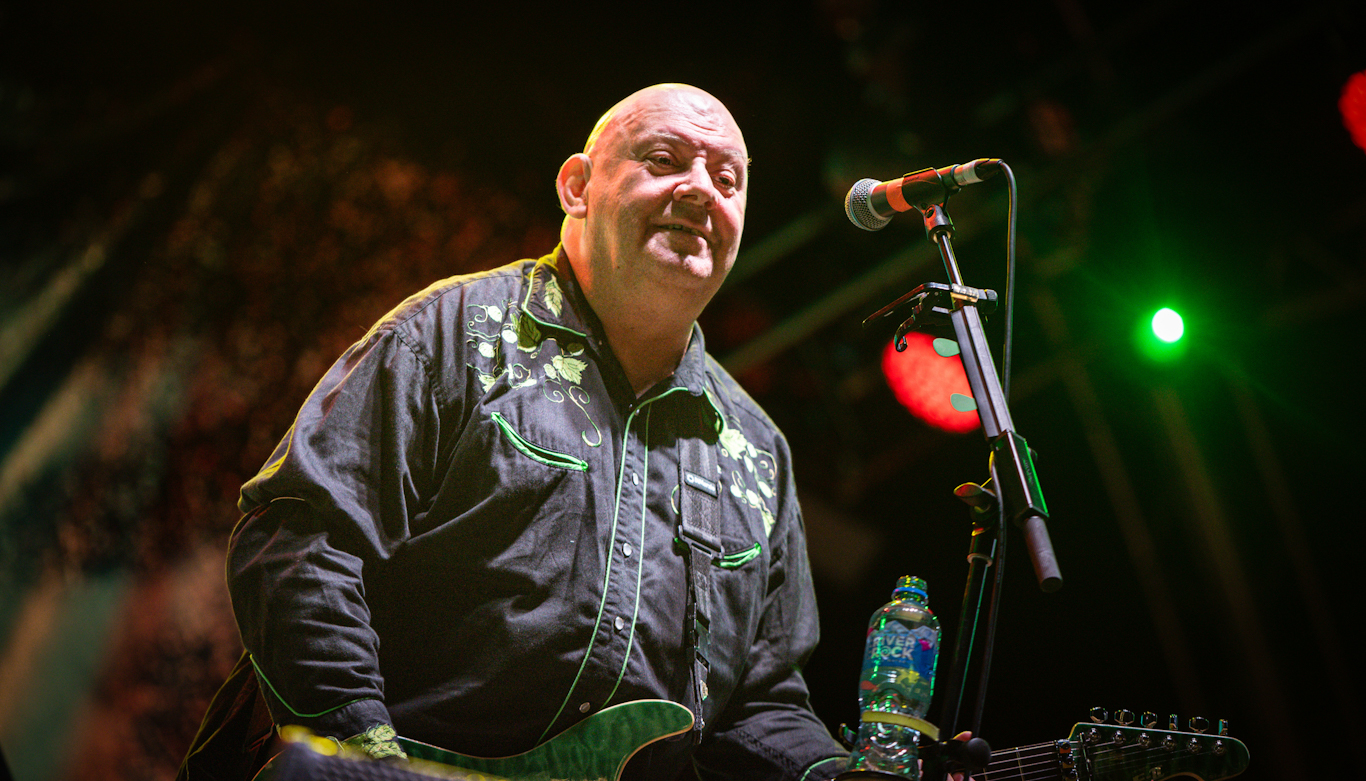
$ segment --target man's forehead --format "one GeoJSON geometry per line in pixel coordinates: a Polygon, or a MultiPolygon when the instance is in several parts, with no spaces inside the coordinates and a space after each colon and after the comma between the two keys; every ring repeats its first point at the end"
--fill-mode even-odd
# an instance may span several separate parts
{"type": "Polygon", "coordinates": [[[742,139],[708,138],[706,134],[681,133],[667,126],[646,127],[639,128],[639,132],[628,133],[624,140],[627,148],[643,147],[663,142],[672,145],[694,148],[702,147],[723,157],[731,158],[741,165],[748,165],[747,153],[743,146],[737,145],[743,143],[742,139]]]}
{"type": "Polygon", "coordinates": [[[603,117],[590,140],[590,147],[597,141],[608,140],[629,146],[643,139],[655,137],[690,143],[702,142],[746,160],[745,142],[738,125],[722,103],[702,90],[681,85],[661,85],[637,92],[617,105],[603,117]]]}

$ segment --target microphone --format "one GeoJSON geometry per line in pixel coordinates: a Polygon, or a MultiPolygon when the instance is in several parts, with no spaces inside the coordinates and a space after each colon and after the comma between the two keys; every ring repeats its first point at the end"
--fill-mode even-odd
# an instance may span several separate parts
{"type": "Polygon", "coordinates": [[[845,199],[846,214],[854,225],[867,231],[875,231],[885,227],[896,213],[942,203],[963,186],[983,181],[999,172],[1002,160],[991,158],[982,158],[963,164],[936,168],[928,168],[908,174],[898,179],[881,182],[871,179],[860,180],[851,189],[845,199]]]}

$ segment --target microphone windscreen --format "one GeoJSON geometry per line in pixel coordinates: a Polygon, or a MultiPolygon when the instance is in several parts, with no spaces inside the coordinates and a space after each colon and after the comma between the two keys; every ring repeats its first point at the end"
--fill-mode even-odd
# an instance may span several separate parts
{"type": "Polygon", "coordinates": [[[862,229],[870,231],[880,230],[890,223],[890,218],[882,217],[875,212],[871,204],[871,199],[874,188],[881,183],[871,178],[858,181],[850,190],[845,199],[845,208],[847,216],[853,224],[862,229]]]}

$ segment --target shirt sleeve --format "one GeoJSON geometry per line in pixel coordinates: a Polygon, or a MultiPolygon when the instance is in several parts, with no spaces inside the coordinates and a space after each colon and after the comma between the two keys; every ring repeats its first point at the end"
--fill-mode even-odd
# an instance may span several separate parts
{"type": "Polygon", "coordinates": [[[819,625],[802,520],[791,478],[789,462],[784,457],[785,487],[772,542],[773,552],[763,616],[746,671],[713,732],[699,748],[694,761],[700,779],[771,779],[775,781],[825,781],[844,771],[848,755],[810,708],[808,691],[801,670],[818,642],[819,625]]]}
{"type": "Polygon", "coordinates": [[[347,351],[310,394],[291,427],[262,471],[243,487],[239,507],[245,515],[230,537],[227,580],[235,616],[276,724],[301,724],[319,733],[345,739],[390,718],[383,704],[384,684],[378,664],[378,641],[365,600],[364,577],[368,568],[377,567],[408,537],[411,515],[420,508],[433,469],[439,429],[429,367],[394,331],[376,331],[347,351]]]}

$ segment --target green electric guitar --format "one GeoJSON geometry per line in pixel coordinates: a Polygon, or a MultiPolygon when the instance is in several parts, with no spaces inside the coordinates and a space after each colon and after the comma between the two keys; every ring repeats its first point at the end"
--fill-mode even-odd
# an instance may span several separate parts
{"type": "Polygon", "coordinates": [[[282,733],[291,745],[262,769],[261,781],[334,781],[368,779],[402,781],[420,781],[432,777],[467,781],[616,781],[629,760],[640,750],[657,741],[691,731],[695,719],[689,709],[674,702],[662,700],[636,700],[603,709],[527,752],[507,757],[487,758],[461,754],[406,738],[397,738],[412,761],[406,766],[383,765],[349,755],[347,749],[339,750],[334,742],[309,736],[306,732],[282,733]]]}
{"type": "Polygon", "coordinates": [[[1130,726],[1134,720],[1132,712],[1120,711],[1117,715],[1118,723],[1106,723],[1107,714],[1099,709],[1092,709],[1092,724],[1077,723],[1068,738],[1029,746],[993,751],[987,768],[973,775],[974,781],[1160,781],[1178,775],[1190,776],[1199,781],[1219,781],[1242,774],[1249,762],[1249,752],[1242,742],[1229,737],[1222,721],[1218,734],[1207,734],[1208,722],[1198,717],[1190,720],[1191,731],[1178,731],[1175,714],[1169,718],[1169,729],[1157,729],[1157,717],[1149,712],[1142,715],[1139,726],[1130,726]]]}
{"type": "MultiPolygon", "coordinates": [[[[334,742],[286,731],[290,745],[262,771],[261,781],[332,781],[372,779],[376,781],[422,781],[433,777],[466,781],[617,781],[626,764],[638,751],[654,742],[690,731],[694,721],[689,709],[665,700],[640,700],[606,708],[526,753],[500,758],[484,758],[460,754],[423,743],[399,738],[412,760],[407,766],[386,765],[348,756],[334,742]]],[[[1093,724],[1076,724],[1067,739],[993,752],[988,768],[973,775],[976,781],[1159,781],[1183,774],[1200,781],[1222,781],[1244,772],[1250,760],[1243,743],[1224,734],[1205,734],[1200,721],[1192,719],[1192,731],[1177,731],[1173,715],[1169,729],[1156,729],[1156,717],[1146,713],[1139,726],[1105,723],[1093,714],[1093,724]]]]}

